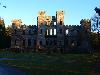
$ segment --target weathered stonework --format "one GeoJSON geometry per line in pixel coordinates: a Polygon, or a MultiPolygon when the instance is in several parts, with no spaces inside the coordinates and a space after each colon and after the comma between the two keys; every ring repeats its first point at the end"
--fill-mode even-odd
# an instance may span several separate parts
{"type": "Polygon", "coordinates": [[[79,51],[84,50],[82,51],[89,50],[90,48],[90,43],[89,36],[91,28],[91,21],[87,19],[88,20],[84,19],[83,18],[80,22],[80,25],[64,25],[64,12],[62,11],[58,11],[56,12],[56,16],[47,16],[45,15],[45,11],[40,11],[37,18],[37,26],[33,25],[33,26],[20,25],[18,26],[20,27],[16,27],[19,25],[14,24],[12,24],[12,29],[13,31],[11,39],[11,48],[18,48],[22,50],[27,50],[32,49],[34,51],[38,51],[55,52],[64,52],[75,51],[79,51]]]}

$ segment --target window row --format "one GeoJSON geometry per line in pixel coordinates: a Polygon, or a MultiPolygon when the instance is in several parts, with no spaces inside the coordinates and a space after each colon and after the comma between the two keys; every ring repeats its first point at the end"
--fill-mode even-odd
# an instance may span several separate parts
{"type": "MultiPolygon", "coordinates": [[[[27,46],[25,45],[29,46],[36,45],[36,40],[34,40],[34,42],[30,39],[26,40],[22,40],[22,46],[27,46]]],[[[14,45],[18,46],[20,43],[20,41],[19,40],[15,40],[14,45]]]]}
{"type": "Polygon", "coordinates": [[[34,30],[30,30],[26,31],[27,30],[22,30],[22,32],[18,32],[17,30],[14,30],[14,34],[17,34],[22,33],[22,35],[24,35],[29,34],[29,35],[33,34],[37,34],[37,31],[36,30],[32,31],[34,30]]]}

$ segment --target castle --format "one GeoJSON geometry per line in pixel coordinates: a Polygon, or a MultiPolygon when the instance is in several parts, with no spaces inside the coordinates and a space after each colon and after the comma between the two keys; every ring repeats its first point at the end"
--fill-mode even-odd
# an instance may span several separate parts
{"type": "Polygon", "coordinates": [[[83,19],[80,21],[80,25],[64,25],[64,11],[58,11],[56,12],[56,16],[47,16],[45,11],[41,10],[43,11],[39,11],[37,19],[37,25],[22,25],[22,23],[21,19],[16,19],[12,21],[12,25],[11,27],[12,31],[11,38],[11,49],[17,49],[23,51],[27,50],[28,51],[37,51],[54,52],[61,52],[78,51],[82,51],[82,52],[90,50],[91,46],[90,41],[89,37],[90,39],[91,25],[91,20],[87,19],[83,19]]]}

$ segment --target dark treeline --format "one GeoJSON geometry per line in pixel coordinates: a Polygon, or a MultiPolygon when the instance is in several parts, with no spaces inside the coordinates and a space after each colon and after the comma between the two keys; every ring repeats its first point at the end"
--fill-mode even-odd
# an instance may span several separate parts
{"type": "Polygon", "coordinates": [[[10,48],[10,46],[11,40],[10,42],[11,39],[9,35],[6,35],[9,33],[6,33],[6,29],[4,24],[4,22],[2,26],[0,23],[0,49],[10,48]]]}

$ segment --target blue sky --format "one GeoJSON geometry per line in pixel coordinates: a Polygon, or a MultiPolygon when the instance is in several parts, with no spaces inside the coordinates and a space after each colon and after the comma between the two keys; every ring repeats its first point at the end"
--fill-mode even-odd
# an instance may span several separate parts
{"type": "Polygon", "coordinates": [[[9,25],[11,25],[11,20],[14,19],[22,19],[23,24],[27,24],[27,25],[31,24],[32,25],[37,24],[37,19],[38,11],[42,9],[43,10],[45,10],[47,15],[54,16],[56,15],[56,11],[59,10],[64,10],[65,12],[65,21],[64,23],[69,25],[69,24],[73,25],[71,24],[80,24],[80,20],[86,18],[86,19],[90,18],[89,19],[93,16],[95,12],[94,9],[96,6],[99,7],[100,7],[100,0],[0,0],[1,3],[0,8],[0,15],[3,19],[4,18],[6,26],[9,25]],[[8,8],[1,7],[4,5],[8,6],[6,7],[8,8]]]}

